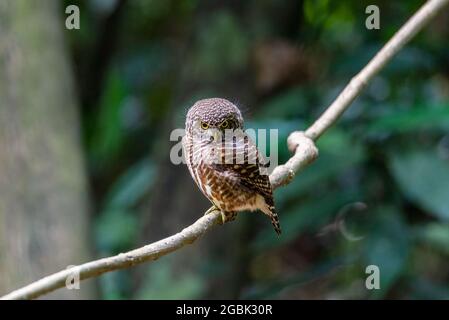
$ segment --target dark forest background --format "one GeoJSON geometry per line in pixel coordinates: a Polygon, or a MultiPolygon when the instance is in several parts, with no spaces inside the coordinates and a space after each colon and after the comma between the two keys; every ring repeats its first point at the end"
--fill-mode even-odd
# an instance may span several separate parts
{"type": "MultiPolygon", "coordinates": [[[[183,165],[175,166],[169,160],[171,130],[183,127],[187,108],[199,98],[224,97],[242,107],[248,127],[279,129],[279,159],[281,163],[290,157],[285,141],[291,131],[305,129],[330,104],[346,84],[425,1],[348,0],[256,1],[93,0],[89,1],[17,1],[18,5],[0,5],[0,128],[0,203],[0,294],[67,266],[129,250],[173,234],[198,219],[209,206],[183,165]],[[81,30],[65,30],[65,5],[78,4],[81,14],[81,30]],[[380,30],[365,29],[365,7],[371,3],[380,6],[380,30]]],[[[84,285],[79,292],[57,291],[53,297],[94,297],[104,299],[246,298],[251,299],[353,299],[376,298],[449,299],[449,11],[441,13],[380,73],[348,110],[340,121],[317,142],[321,156],[289,185],[276,190],[275,199],[284,233],[278,238],[263,214],[241,214],[236,221],[214,229],[197,242],[153,263],[105,275],[84,285]],[[365,289],[366,267],[372,264],[380,267],[381,290],[365,289]]]]}

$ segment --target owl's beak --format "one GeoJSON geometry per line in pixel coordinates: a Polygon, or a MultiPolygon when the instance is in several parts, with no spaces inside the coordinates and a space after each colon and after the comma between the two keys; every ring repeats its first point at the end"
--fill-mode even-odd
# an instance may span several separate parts
{"type": "Polygon", "coordinates": [[[219,141],[220,136],[220,132],[219,131],[215,129],[214,131],[213,129],[213,138],[215,142],[219,141]]]}
{"type": "Polygon", "coordinates": [[[207,130],[209,131],[208,133],[210,138],[210,142],[216,141],[215,142],[219,141],[220,137],[220,131],[214,128],[207,130]]]}

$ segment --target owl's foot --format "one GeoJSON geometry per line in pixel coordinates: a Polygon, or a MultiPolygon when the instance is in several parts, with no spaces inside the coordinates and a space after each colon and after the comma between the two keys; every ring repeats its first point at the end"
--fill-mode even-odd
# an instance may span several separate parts
{"type": "Polygon", "coordinates": [[[208,209],[205,213],[204,215],[207,215],[212,213],[216,211],[220,211],[222,220],[220,224],[224,224],[226,221],[226,217],[223,211],[222,211],[216,206],[214,205],[208,209]]]}
{"type": "Polygon", "coordinates": [[[220,211],[220,209],[214,205],[206,211],[204,215],[207,215],[215,211],[220,211]]]}
{"type": "Polygon", "coordinates": [[[237,215],[237,212],[225,212],[221,211],[222,223],[223,224],[227,222],[230,222],[235,220],[237,215]]]}
{"type": "Polygon", "coordinates": [[[217,206],[214,205],[206,211],[204,215],[211,214],[211,213],[216,211],[220,211],[221,216],[221,220],[222,220],[220,224],[224,224],[224,223],[232,221],[236,219],[237,213],[235,212],[224,212],[220,210],[217,206]]]}

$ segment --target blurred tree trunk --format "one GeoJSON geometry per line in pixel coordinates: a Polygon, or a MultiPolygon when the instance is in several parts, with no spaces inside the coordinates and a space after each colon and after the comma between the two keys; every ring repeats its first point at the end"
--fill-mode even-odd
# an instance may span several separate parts
{"type": "MultiPolygon", "coordinates": [[[[0,295],[68,266],[88,260],[88,233],[87,222],[88,204],[85,172],[82,159],[79,135],[79,125],[71,72],[64,44],[65,23],[61,16],[64,11],[59,1],[2,0],[0,4],[0,295]]],[[[82,282],[80,290],[59,290],[49,297],[66,298],[92,298],[92,284],[82,282]]]]}

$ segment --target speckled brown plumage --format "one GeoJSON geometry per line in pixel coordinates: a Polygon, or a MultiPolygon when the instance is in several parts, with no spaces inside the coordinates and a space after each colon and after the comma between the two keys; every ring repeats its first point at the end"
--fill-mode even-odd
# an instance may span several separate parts
{"type": "Polygon", "coordinates": [[[259,153],[255,144],[243,131],[243,118],[238,108],[227,100],[219,98],[213,98],[197,101],[188,111],[186,121],[186,134],[183,140],[184,154],[188,168],[194,180],[202,192],[217,208],[221,210],[226,220],[233,220],[237,212],[247,210],[253,211],[258,209],[269,216],[276,232],[281,233],[278,216],[275,209],[271,185],[269,179],[268,173],[264,164],[264,160],[259,153]]]}

